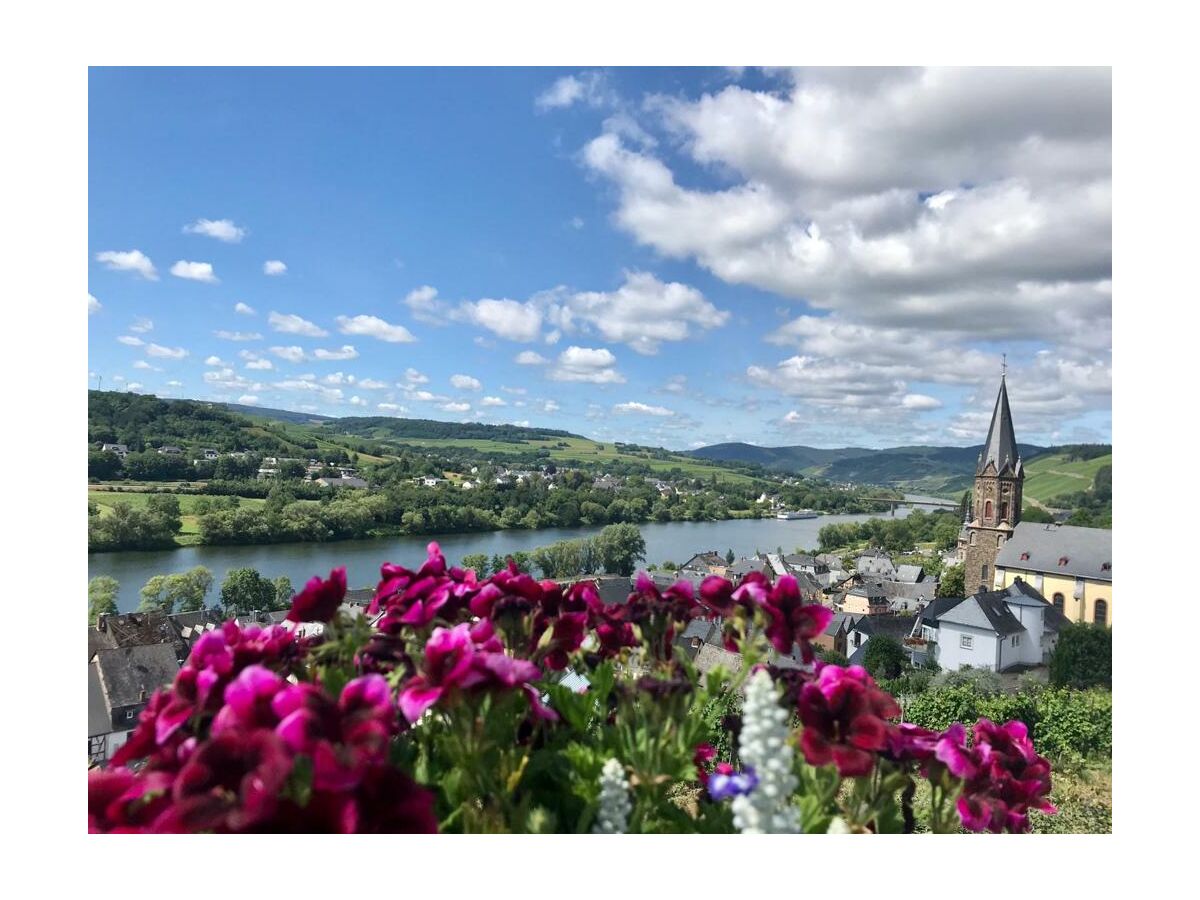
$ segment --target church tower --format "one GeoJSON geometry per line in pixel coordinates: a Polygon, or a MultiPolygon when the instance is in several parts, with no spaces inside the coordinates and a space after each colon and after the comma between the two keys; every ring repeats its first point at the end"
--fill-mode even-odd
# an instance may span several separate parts
{"type": "Polygon", "coordinates": [[[982,590],[992,590],[995,573],[995,561],[999,550],[1012,535],[1021,515],[1024,472],[1015,438],[1004,375],[1002,379],[986,441],[977,463],[971,506],[959,539],[959,557],[963,560],[965,591],[969,594],[982,590]]]}

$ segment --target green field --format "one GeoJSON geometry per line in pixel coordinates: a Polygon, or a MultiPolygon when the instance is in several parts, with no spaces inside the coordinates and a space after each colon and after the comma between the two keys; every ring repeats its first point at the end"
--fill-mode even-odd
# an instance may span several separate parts
{"type": "Polygon", "coordinates": [[[1098,470],[1103,467],[1112,465],[1112,455],[1108,454],[1089,460],[1067,462],[1064,455],[1057,454],[1036,457],[1025,465],[1024,495],[1044,504],[1056,497],[1066,494],[1089,489],[1098,470]]]}
{"type": "MultiPolygon", "coordinates": [[[[101,517],[110,514],[112,507],[119,502],[124,502],[137,509],[145,507],[150,497],[157,495],[149,491],[117,491],[99,490],[89,487],[88,500],[99,505],[101,517]]],[[[168,495],[176,497],[180,504],[182,526],[177,537],[178,542],[183,545],[198,543],[199,537],[198,518],[193,511],[196,501],[201,499],[201,495],[183,494],[171,494],[163,491],[156,496],[168,495]]],[[[239,497],[239,506],[250,508],[260,507],[266,502],[264,499],[239,497]]],[[[220,499],[215,497],[205,497],[209,500],[220,499]]],[[[299,501],[315,503],[320,501],[299,501]]]]}

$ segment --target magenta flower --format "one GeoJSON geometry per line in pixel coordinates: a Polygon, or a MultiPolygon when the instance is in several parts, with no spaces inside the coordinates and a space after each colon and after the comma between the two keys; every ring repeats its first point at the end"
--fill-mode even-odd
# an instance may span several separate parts
{"type": "MultiPolygon", "coordinates": [[[[770,591],[763,599],[763,607],[771,620],[765,632],[768,639],[779,654],[790,655],[795,645],[800,645],[803,661],[810,664],[814,657],[810,641],[822,633],[832,619],[832,610],[820,604],[806,604],[802,598],[797,581],[792,575],[785,574],[779,578],[770,591]]],[[[748,579],[760,573],[749,573],[748,579]]]]}
{"type": "Polygon", "coordinates": [[[328,622],[333,619],[346,593],[346,572],[343,566],[331,571],[328,580],[322,580],[318,575],[310,579],[303,590],[292,599],[292,605],[286,619],[295,622],[328,622]]]}
{"type": "Polygon", "coordinates": [[[887,748],[888,719],[899,715],[900,711],[893,698],[878,688],[866,670],[858,666],[846,668],[825,664],[819,670],[815,679],[803,685],[800,690],[798,709],[803,728],[800,744],[808,763],[817,767],[834,763],[842,776],[859,776],[868,774],[874,766],[874,754],[887,748]]]}
{"type": "Polygon", "coordinates": [[[945,764],[952,774],[965,780],[956,806],[964,827],[972,831],[1024,833],[1032,829],[1028,812],[1035,809],[1048,814],[1058,812],[1048,799],[1051,788],[1050,762],[1037,754],[1029,738],[1027,726],[1019,721],[1011,721],[1001,726],[981,717],[974,729],[974,746],[965,748],[965,729],[956,722],[938,743],[937,759],[945,764]]]}

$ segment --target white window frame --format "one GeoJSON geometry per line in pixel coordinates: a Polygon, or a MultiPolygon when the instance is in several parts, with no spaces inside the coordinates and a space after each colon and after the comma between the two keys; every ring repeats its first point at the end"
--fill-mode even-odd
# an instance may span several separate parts
{"type": "Polygon", "coordinates": [[[973,650],[973,636],[966,634],[960,634],[960,641],[959,645],[960,649],[964,649],[973,650]]]}
{"type": "Polygon", "coordinates": [[[1011,646],[1015,647],[1019,646],[1020,642],[1020,636],[1015,634],[1011,637],[1011,646]]]}

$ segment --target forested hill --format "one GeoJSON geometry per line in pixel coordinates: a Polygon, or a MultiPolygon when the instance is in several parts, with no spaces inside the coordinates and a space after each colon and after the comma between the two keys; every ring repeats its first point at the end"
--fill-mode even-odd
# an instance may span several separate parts
{"type": "Polygon", "coordinates": [[[341,433],[382,440],[433,439],[487,440],[510,443],[581,437],[565,430],[518,426],[506,424],[458,423],[433,420],[386,417],[344,417],[327,421],[325,427],[341,433]]]}
{"type": "MultiPolygon", "coordinates": [[[[715,445],[691,451],[693,455],[706,459],[757,463],[772,471],[801,473],[826,478],[833,481],[891,485],[919,491],[954,493],[968,487],[982,446],[960,447],[911,446],[876,450],[861,448],[822,449],[803,446],[779,447],[759,447],[747,444],[732,443],[715,445]]],[[[1023,460],[1029,461],[1054,449],[1022,443],[1019,447],[1023,460]]],[[[1091,448],[1100,453],[1112,452],[1109,445],[1096,445],[1091,448]]],[[[1088,448],[1069,448],[1078,452],[1088,452],[1088,448]]]]}

